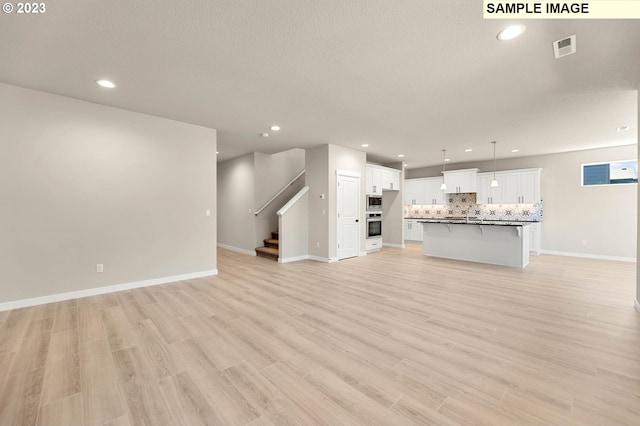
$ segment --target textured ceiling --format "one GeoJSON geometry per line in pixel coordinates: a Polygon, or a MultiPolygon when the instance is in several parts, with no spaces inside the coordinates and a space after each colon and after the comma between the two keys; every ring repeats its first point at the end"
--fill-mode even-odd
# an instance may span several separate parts
{"type": "Polygon", "coordinates": [[[640,22],[632,20],[608,21],[600,20],[526,21],[527,30],[520,38],[507,42],[496,41],[496,35],[509,21],[483,20],[481,1],[295,0],[210,0],[206,1],[130,0],[58,0],[48,3],[45,15],[0,15],[0,82],[26,87],[219,129],[219,159],[227,159],[252,151],[272,153],[286,149],[332,143],[358,149],[365,142],[371,161],[395,162],[402,152],[410,168],[441,163],[441,149],[445,147],[452,162],[489,159],[492,155],[491,140],[497,140],[498,158],[637,143],[637,91],[640,81],[640,22]],[[552,41],[576,33],[577,54],[554,60],[552,41]],[[93,83],[101,77],[112,79],[119,86],[110,92],[93,83]],[[283,129],[267,139],[258,136],[276,122],[283,129]],[[617,126],[630,125],[628,132],[616,132],[617,126]]]}

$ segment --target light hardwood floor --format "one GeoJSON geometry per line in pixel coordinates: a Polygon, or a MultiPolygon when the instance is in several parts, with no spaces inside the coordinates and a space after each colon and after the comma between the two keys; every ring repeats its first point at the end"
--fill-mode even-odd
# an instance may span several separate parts
{"type": "Polygon", "coordinates": [[[635,264],[550,256],[533,257],[525,270],[423,257],[418,244],[403,249],[386,248],[380,253],[330,264],[307,261],[285,265],[219,249],[219,276],[75,300],[0,313],[0,425],[272,425],[359,424],[392,425],[519,424],[594,425],[640,424],[640,316],[633,310],[635,264]]]}

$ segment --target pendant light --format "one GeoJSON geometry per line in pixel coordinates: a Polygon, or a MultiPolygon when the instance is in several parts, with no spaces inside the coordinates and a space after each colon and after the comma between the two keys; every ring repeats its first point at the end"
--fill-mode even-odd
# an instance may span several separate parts
{"type": "Polygon", "coordinates": [[[445,182],[445,177],[444,173],[446,168],[445,167],[445,161],[446,149],[442,149],[443,155],[443,171],[442,169],[443,177],[443,181],[440,188],[442,190],[446,190],[447,188],[447,186],[445,182]]]}
{"type": "Polygon", "coordinates": [[[493,180],[491,181],[490,186],[491,187],[498,187],[499,185],[495,175],[496,173],[496,141],[492,141],[493,147],[494,170],[493,180]]]}

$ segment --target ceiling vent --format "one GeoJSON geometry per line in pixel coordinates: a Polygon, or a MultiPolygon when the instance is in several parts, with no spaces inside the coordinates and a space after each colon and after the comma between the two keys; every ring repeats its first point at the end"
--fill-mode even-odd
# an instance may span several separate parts
{"type": "Polygon", "coordinates": [[[553,42],[554,55],[556,59],[565,56],[576,53],[576,34],[569,36],[553,42]]]}

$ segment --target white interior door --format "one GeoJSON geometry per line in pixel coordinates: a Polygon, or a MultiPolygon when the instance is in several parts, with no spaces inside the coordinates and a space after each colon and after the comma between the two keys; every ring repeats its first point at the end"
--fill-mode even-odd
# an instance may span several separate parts
{"type": "Polygon", "coordinates": [[[342,259],[359,256],[360,229],[360,178],[352,175],[344,175],[338,172],[337,179],[337,258],[342,259]]]}

